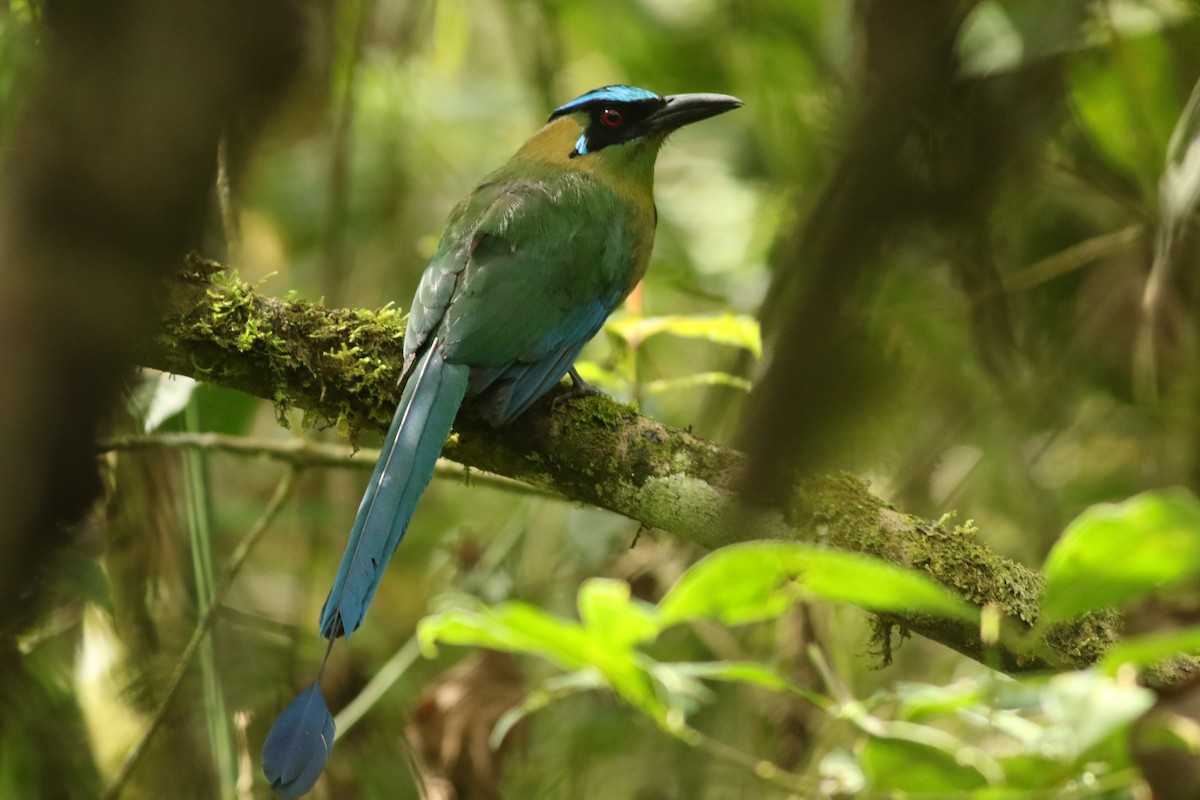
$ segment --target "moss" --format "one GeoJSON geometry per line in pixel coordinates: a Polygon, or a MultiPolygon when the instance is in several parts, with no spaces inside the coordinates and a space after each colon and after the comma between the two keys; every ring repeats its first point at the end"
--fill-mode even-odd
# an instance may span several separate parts
{"type": "Polygon", "coordinates": [[[197,268],[195,274],[203,273],[203,282],[194,281],[190,272],[182,280],[190,289],[179,296],[186,299],[166,314],[166,334],[173,342],[190,344],[190,363],[178,370],[200,375],[209,382],[239,388],[260,387],[254,392],[272,399],[281,424],[287,425],[287,410],[296,406],[321,411],[304,415],[305,427],[325,421],[353,440],[363,427],[385,428],[395,404],[394,382],[401,356],[405,316],[391,304],[380,310],[331,310],[300,300],[285,302],[263,297],[233,271],[211,273],[197,268]],[[239,358],[219,357],[220,352],[238,354],[239,358]]]}
{"type": "Polygon", "coordinates": [[[675,450],[658,432],[655,428],[648,428],[631,438],[627,461],[631,481],[636,486],[641,486],[651,477],[657,474],[661,474],[671,468],[675,450]]]}
{"type": "Polygon", "coordinates": [[[351,346],[348,341],[340,341],[335,348],[325,351],[325,355],[339,364],[341,371],[345,376],[347,388],[354,393],[369,391],[375,386],[394,376],[396,371],[391,364],[371,355],[360,346],[351,346]]]}
{"type": "Polygon", "coordinates": [[[617,402],[608,396],[597,394],[569,400],[573,413],[572,418],[576,428],[584,428],[599,425],[611,430],[619,428],[636,420],[638,416],[635,407],[617,402]]]}
{"type": "Polygon", "coordinates": [[[785,510],[788,520],[799,529],[813,532],[818,538],[844,542],[851,538],[861,542],[868,551],[882,551],[887,548],[880,522],[880,513],[887,506],[884,502],[870,493],[867,484],[857,477],[848,473],[838,473],[830,475],[811,477],[799,483],[785,510]]]}
{"type": "MultiPolygon", "coordinates": [[[[925,574],[977,605],[994,602],[1012,621],[1027,626],[1035,621],[1042,583],[1037,573],[997,556],[977,541],[974,523],[953,524],[953,516],[934,522],[904,514],[871,494],[866,483],[845,473],[803,480],[780,512],[747,511],[730,504],[745,460],[741,454],[637,415],[635,410],[604,397],[587,397],[555,410],[546,399],[512,425],[497,429],[460,414],[455,459],[630,516],[710,547],[752,537],[795,538],[798,533],[843,549],[872,555],[925,574]]],[[[404,315],[392,305],[376,311],[333,309],[292,299],[288,302],[263,297],[233,273],[212,274],[206,261],[169,285],[162,327],[141,363],[272,399],[282,424],[290,408],[304,408],[304,426],[327,422],[352,440],[364,426],[384,430],[390,421],[397,398],[395,378],[402,362],[404,315]]],[[[1117,618],[1112,615],[1096,615],[1054,629],[1047,638],[1048,661],[1026,654],[1021,646],[1000,650],[997,667],[1015,671],[1061,662],[1077,666],[1092,663],[1117,639],[1117,618]]],[[[993,664],[973,625],[910,614],[879,619],[880,649],[890,647],[892,633],[914,631],[993,664]]]]}
{"type": "MultiPolygon", "coordinates": [[[[986,548],[976,538],[977,529],[971,521],[955,526],[953,513],[933,522],[899,512],[869,492],[867,484],[853,475],[841,474],[811,478],[800,483],[787,508],[788,520],[815,540],[844,549],[868,554],[917,571],[947,587],[974,605],[996,604],[1006,617],[1028,630],[1036,623],[1043,582],[1039,573],[1012,562],[986,548]]],[[[1046,638],[1055,658],[1073,667],[1094,663],[1118,637],[1117,618],[1112,615],[1093,615],[1057,628],[1046,638]]],[[[913,630],[940,641],[954,642],[959,650],[979,659],[985,655],[976,630],[961,623],[932,617],[882,616],[875,626],[875,643],[885,660],[890,654],[892,633],[913,630]]],[[[1048,666],[1034,653],[1006,652],[1000,666],[1013,671],[1048,666]]]]}

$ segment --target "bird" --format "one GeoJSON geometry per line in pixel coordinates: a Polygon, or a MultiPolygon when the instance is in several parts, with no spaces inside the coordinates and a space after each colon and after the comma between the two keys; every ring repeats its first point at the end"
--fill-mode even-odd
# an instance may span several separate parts
{"type": "MultiPolygon", "coordinates": [[[[388,562],[403,537],[460,408],[467,402],[484,421],[496,427],[511,422],[568,376],[573,384],[566,397],[594,392],[573,368],[579,353],[642,278],[648,266],[657,220],[653,189],[655,160],[667,136],[681,127],[743,106],[738,97],[708,93],[662,95],[629,85],[609,85],[589,91],[552,111],[546,123],[503,165],[485,178],[452,212],[410,305],[399,381],[403,392],[350,532],[344,555],[319,619],[319,633],[330,642],[359,628],[388,562]]],[[[279,797],[300,797],[315,781],[332,744],[332,722],[317,679],[279,718],[264,744],[264,772],[279,797]]]]}

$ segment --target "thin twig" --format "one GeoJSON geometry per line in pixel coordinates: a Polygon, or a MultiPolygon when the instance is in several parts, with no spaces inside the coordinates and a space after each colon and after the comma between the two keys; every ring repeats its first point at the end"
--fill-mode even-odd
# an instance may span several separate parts
{"type": "Polygon", "coordinates": [[[221,220],[226,242],[226,247],[231,263],[240,265],[244,263],[243,258],[241,230],[238,213],[231,186],[228,167],[228,130],[226,130],[218,141],[216,191],[221,220]]]}
{"type": "Polygon", "coordinates": [[[385,663],[356,697],[341,710],[335,719],[335,741],[345,735],[351,727],[361,719],[367,712],[406,671],[420,657],[420,644],[415,634],[385,663]]]}
{"type": "MultiPolygon", "coordinates": [[[[150,435],[136,435],[116,436],[98,443],[99,452],[159,449],[195,449],[247,457],[263,457],[282,462],[298,469],[317,467],[372,469],[381,451],[374,449],[354,449],[348,445],[327,444],[296,437],[284,440],[245,437],[216,433],[158,433],[150,435]]],[[[560,494],[495,474],[469,468],[443,457],[438,460],[434,477],[459,481],[518,494],[561,499],[560,494]]]]}
{"type": "Polygon", "coordinates": [[[145,753],[151,740],[165,720],[169,706],[179,687],[192,659],[212,624],[228,590],[250,554],[268,529],[292,491],[297,470],[292,468],[284,475],[260,517],[242,539],[227,562],[226,569],[216,585],[211,604],[197,622],[191,637],[181,654],[166,688],[165,694],[141,739],[130,751],[113,781],[103,795],[101,800],[116,800],[132,772],[145,753]]]}

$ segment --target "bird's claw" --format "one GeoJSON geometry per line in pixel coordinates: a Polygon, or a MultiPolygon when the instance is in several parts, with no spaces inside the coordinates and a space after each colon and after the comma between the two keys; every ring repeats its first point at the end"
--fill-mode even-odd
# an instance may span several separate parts
{"type": "Polygon", "coordinates": [[[554,397],[552,401],[552,411],[557,409],[561,403],[580,398],[603,394],[600,390],[585,381],[573,366],[568,372],[572,385],[570,389],[565,392],[554,397]]]}

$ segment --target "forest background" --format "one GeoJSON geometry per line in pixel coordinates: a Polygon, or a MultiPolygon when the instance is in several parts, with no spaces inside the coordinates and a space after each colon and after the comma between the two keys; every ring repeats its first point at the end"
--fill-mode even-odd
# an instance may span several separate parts
{"type": "Polygon", "coordinates": [[[7,0],[0,5],[0,371],[7,379],[0,418],[0,797],[269,797],[258,754],[271,719],[314,676],[325,650],[314,625],[390,408],[405,307],[451,207],[565,101],[600,84],[736,94],[746,107],[672,136],[657,168],[658,236],[648,278],[584,353],[579,371],[611,396],[537,408],[506,432],[464,421],[360,632],[331,658],[322,683],[338,722],[338,742],[314,798],[1109,797],[1193,798],[1200,789],[1200,721],[1192,686],[1200,563],[1200,373],[1194,211],[1200,192],[1200,20],[1183,0],[783,1],[359,0],[303,3],[122,0],[107,5],[7,0]]]}

